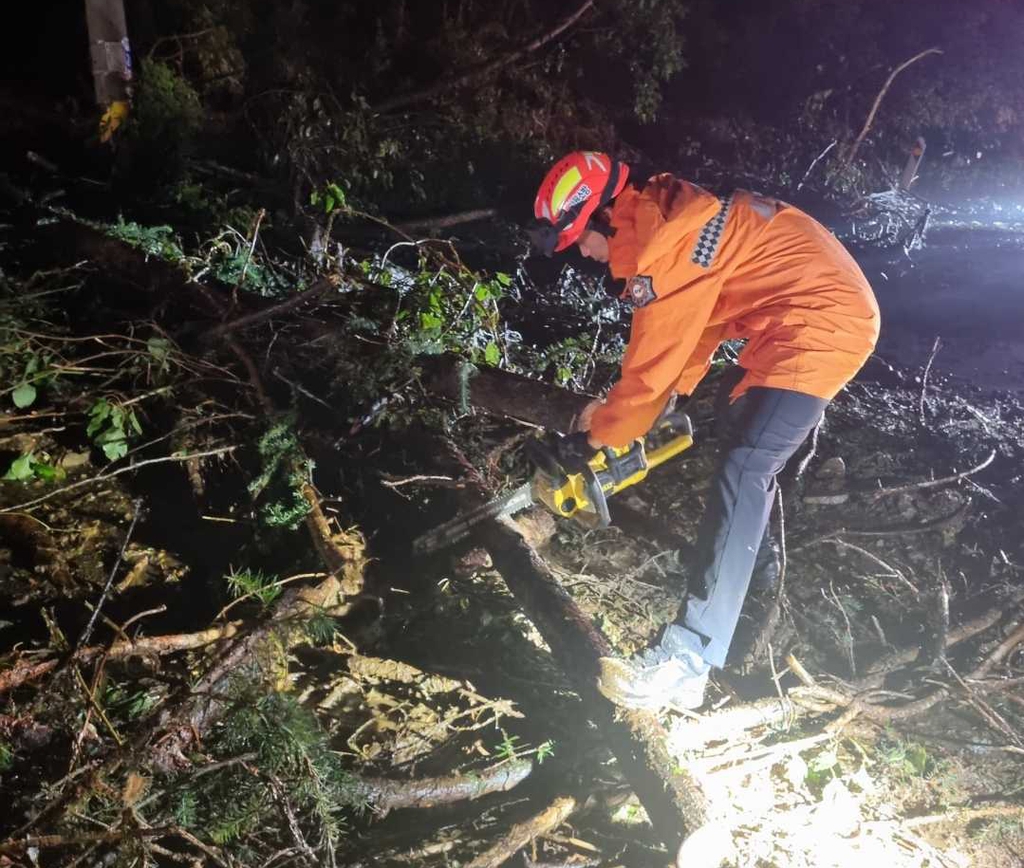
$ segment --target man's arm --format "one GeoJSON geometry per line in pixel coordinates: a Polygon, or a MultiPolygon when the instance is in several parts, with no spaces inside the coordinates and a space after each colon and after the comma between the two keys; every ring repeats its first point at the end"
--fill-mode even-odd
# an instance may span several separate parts
{"type": "Polygon", "coordinates": [[[690,395],[709,370],[713,356],[718,347],[724,339],[727,326],[723,325],[709,326],[705,329],[684,368],[673,390],[679,395],[690,395]]]}
{"type": "MultiPolygon", "coordinates": [[[[717,274],[702,272],[690,285],[635,311],[629,344],[623,358],[621,377],[609,393],[605,404],[597,408],[591,420],[590,441],[593,446],[624,446],[648,431],[673,391],[678,390],[682,373],[700,369],[690,364],[698,348],[704,353],[706,327],[719,295],[721,282],[717,274]]],[[[705,362],[713,351],[713,347],[704,356],[705,362]]]]}

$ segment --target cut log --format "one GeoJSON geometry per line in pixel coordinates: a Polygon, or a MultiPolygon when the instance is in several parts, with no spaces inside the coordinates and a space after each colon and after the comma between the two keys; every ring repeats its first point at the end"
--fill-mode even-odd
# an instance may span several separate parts
{"type": "Polygon", "coordinates": [[[455,355],[445,354],[439,356],[421,357],[416,360],[424,373],[423,382],[428,391],[465,407],[472,407],[492,414],[514,418],[549,430],[568,433],[582,409],[592,400],[594,396],[583,395],[511,372],[489,367],[477,367],[455,355]]]}

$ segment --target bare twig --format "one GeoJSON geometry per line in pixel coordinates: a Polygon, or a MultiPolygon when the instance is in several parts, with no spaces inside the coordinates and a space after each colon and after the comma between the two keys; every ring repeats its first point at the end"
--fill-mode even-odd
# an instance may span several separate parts
{"type": "Polygon", "coordinates": [[[838,143],[838,139],[833,139],[831,143],[813,160],[802,179],[796,187],[796,191],[799,192],[802,188],[811,174],[818,162],[824,158],[838,143]]]}
{"type": "Polygon", "coordinates": [[[284,376],[276,366],[272,372],[275,377],[285,383],[297,392],[327,408],[333,412],[336,408],[300,384],[284,376]]]}
{"type": "Polygon", "coordinates": [[[0,513],[7,513],[19,511],[39,504],[57,496],[97,482],[106,481],[122,474],[134,471],[143,467],[161,463],[174,462],[184,462],[192,459],[222,455],[232,452],[238,447],[234,446],[229,446],[197,452],[177,454],[142,460],[116,470],[102,473],[97,475],[54,490],[33,500],[0,509],[0,513]]]}
{"type": "Polygon", "coordinates": [[[537,50],[553,40],[576,23],[594,4],[596,0],[585,0],[575,10],[563,19],[551,30],[535,38],[516,49],[492,61],[464,73],[411,93],[397,95],[381,102],[373,107],[374,111],[381,114],[431,99],[450,92],[475,80],[483,78],[515,62],[525,55],[537,50]]]}
{"type": "Polygon", "coordinates": [[[380,484],[393,490],[405,485],[415,483],[431,482],[442,483],[451,483],[455,481],[450,476],[442,475],[413,475],[415,476],[397,479],[382,479],[380,484]]]}
{"type": "Polygon", "coordinates": [[[251,235],[251,239],[242,271],[232,290],[232,305],[237,304],[237,296],[239,288],[243,285],[252,256],[259,237],[259,230],[261,223],[266,214],[265,208],[260,208],[256,215],[251,235]]]}
{"type": "Polygon", "coordinates": [[[952,526],[964,516],[971,506],[969,499],[954,512],[931,521],[915,525],[889,528],[851,529],[840,527],[790,548],[790,552],[799,552],[824,542],[833,540],[841,536],[849,536],[867,538],[896,538],[911,535],[926,533],[952,526]]]}
{"type": "Polygon", "coordinates": [[[888,571],[894,577],[898,579],[909,588],[915,597],[919,597],[919,591],[906,577],[903,572],[867,549],[848,542],[838,537],[822,538],[817,542],[827,543],[857,552],[888,571]]]}
{"type": "Polygon", "coordinates": [[[314,299],[337,287],[337,279],[332,276],[320,278],[309,288],[275,305],[237,318],[209,329],[200,336],[202,340],[207,341],[239,329],[245,328],[281,315],[314,299]]]}
{"type": "Polygon", "coordinates": [[[142,511],[142,503],[140,499],[133,501],[134,513],[117,558],[111,569],[105,586],[93,610],[92,614],[75,646],[76,651],[86,643],[91,636],[93,628],[112,586],[115,577],[125,554],[142,511]]]}
{"type": "Polygon", "coordinates": [[[216,27],[209,27],[197,31],[181,34],[173,34],[159,37],[154,42],[147,55],[147,59],[151,59],[155,56],[156,49],[164,43],[172,41],[180,43],[186,40],[193,40],[214,32],[219,28],[216,27]]]}
{"type": "MultiPolygon", "coordinates": [[[[135,656],[161,655],[202,647],[221,640],[233,637],[238,631],[241,622],[233,622],[193,633],[138,638],[134,640],[115,642],[109,649],[103,646],[88,646],[75,651],[72,661],[87,662],[105,653],[108,659],[124,659],[135,656]]],[[[56,669],[62,661],[57,658],[37,663],[13,666],[0,672],[0,694],[37,679],[56,669]]]]}
{"type": "Polygon", "coordinates": [[[491,218],[497,214],[497,208],[483,208],[430,218],[423,218],[395,224],[396,228],[409,232],[414,231],[443,229],[470,222],[491,218]]]}
{"type": "Polygon", "coordinates": [[[993,449],[986,459],[977,465],[965,471],[937,479],[907,484],[900,486],[879,489],[871,492],[869,496],[869,500],[876,501],[886,496],[913,491],[941,487],[964,479],[980,472],[992,464],[998,451],[993,449]]]}
{"type": "Polygon", "coordinates": [[[1010,740],[1015,745],[1019,747],[1024,746],[1024,742],[1011,725],[971,688],[971,687],[945,659],[944,662],[947,669],[961,687],[971,705],[978,711],[981,716],[994,730],[1010,740]]]}
{"type": "MultiPolygon", "coordinates": [[[[293,575],[274,582],[264,588],[275,587],[279,588],[285,585],[295,581],[311,578],[321,579],[327,576],[327,573],[321,572],[310,572],[293,575]]],[[[218,621],[226,615],[232,608],[241,603],[256,596],[256,592],[250,592],[239,597],[224,606],[214,618],[214,622],[218,621]]]]}
{"type": "Polygon", "coordinates": [[[917,54],[899,65],[891,72],[877,96],[859,134],[847,152],[842,161],[846,165],[852,164],[863,141],[870,130],[877,112],[886,94],[897,76],[905,69],[914,63],[929,55],[944,53],[939,49],[933,47],[917,54]]]}
{"type": "Polygon", "coordinates": [[[132,836],[147,838],[153,837],[157,838],[176,833],[175,827],[168,826],[140,829],[118,829],[107,832],[85,833],[73,836],[54,835],[34,836],[27,836],[18,840],[8,840],[0,843],[0,855],[17,855],[27,852],[30,848],[45,849],[63,848],[96,843],[116,842],[132,836]]]}
{"type": "Polygon", "coordinates": [[[971,677],[980,678],[986,676],[993,668],[1007,658],[1017,646],[1024,642],[1024,621],[1022,621],[1010,635],[992,651],[973,673],[971,677]]]}
{"type": "Polygon", "coordinates": [[[781,604],[784,597],[788,558],[787,554],[785,514],[782,490],[780,486],[777,491],[777,498],[779,529],[780,563],[776,601],[781,604]]]}
{"type": "Polygon", "coordinates": [[[945,654],[950,625],[949,594],[949,585],[944,575],[940,571],[939,586],[935,592],[934,607],[934,621],[932,633],[922,653],[922,660],[931,667],[946,659],[945,654]]]}
{"type": "MultiPolygon", "coordinates": [[[[1000,605],[994,606],[971,620],[957,627],[950,629],[946,639],[946,647],[949,648],[961,643],[993,627],[1005,617],[1008,609],[1024,600],[1024,589],[1018,589],[1014,595],[1000,605]]],[[[857,689],[864,690],[879,687],[887,674],[913,662],[919,657],[919,651],[916,647],[895,652],[876,661],[868,667],[868,673],[856,683],[857,689]]],[[[984,677],[1002,658],[998,657],[1002,644],[975,671],[979,673],[978,678],[984,677]]]]}
{"type": "Polygon", "coordinates": [[[936,336],[932,350],[922,376],[922,385],[919,404],[919,417],[922,425],[926,423],[925,410],[925,404],[928,379],[933,362],[941,346],[941,337],[936,336]]]}
{"type": "Polygon", "coordinates": [[[829,588],[833,602],[841,613],[846,627],[846,632],[845,647],[852,677],[856,677],[856,663],[853,650],[854,642],[851,623],[847,613],[836,591],[832,582],[830,580],[829,588]]]}

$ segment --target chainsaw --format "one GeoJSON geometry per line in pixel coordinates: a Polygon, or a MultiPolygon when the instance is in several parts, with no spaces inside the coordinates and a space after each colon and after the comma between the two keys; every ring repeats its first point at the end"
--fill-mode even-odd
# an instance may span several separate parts
{"type": "Polygon", "coordinates": [[[674,412],[661,417],[645,438],[637,438],[629,446],[620,448],[603,447],[585,461],[567,458],[565,446],[571,439],[553,435],[529,441],[526,447],[535,469],[529,482],[470,511],[462,514],[418,537],[412,544],[416,554],[426,554],[440,550],[465,538],[476,524],[488,519],[511,516],[536,504],[542,505],[557,516],[572,519],[588,528],[607,527],[611,522],[607,498],[645,479],[650,470],[666,462],[693,445],[692,425],[686,413],[674,412]]]}

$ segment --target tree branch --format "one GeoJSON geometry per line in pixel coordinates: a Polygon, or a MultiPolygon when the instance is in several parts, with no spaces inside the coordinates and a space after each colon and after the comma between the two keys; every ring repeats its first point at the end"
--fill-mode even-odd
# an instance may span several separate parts
{"type": "Polygon", "coordinates": [[[932,54],[943,54],[940,49],[933,47],[922,52],[902,63],[892,71],[877,96],[859,134],[841,162],[845,165],[852,164],[863,140],[870,130],[881,103],[896,77],[905,69],[922,58],[932,54]]]}
{"type": "Polygon", "coordinates": [[[425,88],[405,94],[401,94],[385,100],[373,107],[375,113],[382,114],[428,100],[487,76],[513,63],[522,57],[537,50],[553,40],[576,23],[594,4],[596,0],[585,0],[580,6],[552,29],[514,50],[490,62],[449,79],[445,79],[425,88]]]}

